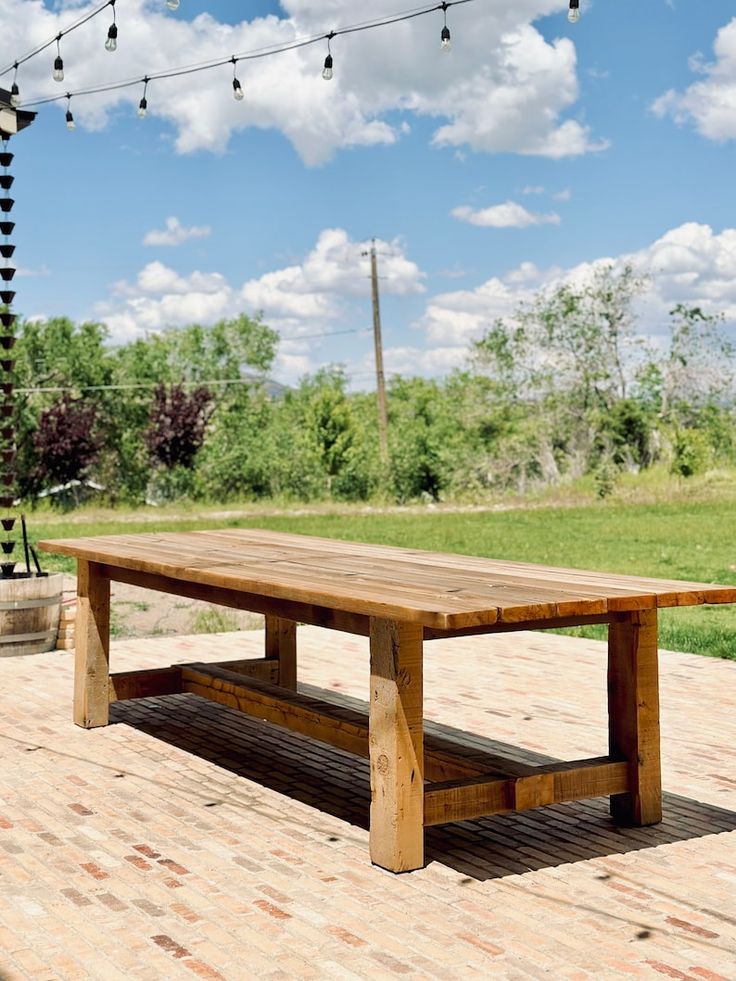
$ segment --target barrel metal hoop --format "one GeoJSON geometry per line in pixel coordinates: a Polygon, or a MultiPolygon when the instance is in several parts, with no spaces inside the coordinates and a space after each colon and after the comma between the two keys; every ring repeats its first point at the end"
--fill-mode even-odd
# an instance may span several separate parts
{"type": "Polygon", "coordinates": [[[56,638],[57,634],[57,630],[53,629],[42,632],[14,635],[4,635],[0,636],[0,653],[5,645],[9,644],[36,641],[44,641],[56,638]]]}
{"type": "Polygon", "coordinates": [[[29,599],[25,600],[21,599],[9,601],[0,602],[0,611],[10,611],[22,609],[39,608],[52,606],[61,603],[61,594],[56,594],[52,596],[36,599],[29,599]]]}

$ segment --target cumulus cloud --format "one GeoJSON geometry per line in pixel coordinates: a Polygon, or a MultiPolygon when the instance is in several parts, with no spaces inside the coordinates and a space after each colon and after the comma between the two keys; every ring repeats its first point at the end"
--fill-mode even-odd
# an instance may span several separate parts
{"type": "MultiPolygon", "coordinates": [[[[206,324],[244,312],[250,314],[262,311],[265,322],[281,334],[278,368],[283,377],[293,378],[314,367],[308,353],[320,350],[320,340],[313,335],[325,334],[351,320],[351,304],[361,303],[368,311],[370,300],[370,285],[367,253],[372,243],[352,240],[344,229],[324,229],[303,261],[267,273],[238,285],[229,283],[220,273],[195,271],[185,276],[160,261],[150,262],[141,269],[134,281],[121,280],[112,285],[110,298],[96,306],[96,315],[107,324],[115,341],[122,343],[169,326],[180,326],[194,322],[206,324]]],[[[375,242],[380,255],[381,289],[384,295],[404,296],[423,293],[425,275],[406,254],[406,247],[400,239],[375,242]]]]}
{"type": "Polygon", "coordinates": [[[384,359],[386,371],[389,375],[395,374],[410,375],[441,376],[461,366],[467,359],[467,347],[463,345],[451,345],[425,349],[415,346],[404,346],[388,347],[384,352],[384,359]]]}
{"type": "MultiPolygon", "coordinates": [[[[147,263],[134,280],[115,283],[107,300],[97,306],[96,315],[107,322],[116,341],[123,342],[166,327],[195,322],[207,324],[222,318],[262,310],[266,323],[278,330],[281,336],[277,375],[290,381],[332,359],[331,339],[322,335],[368,320],[370,305],[367,252],[371,243],[353,240],[344,229],[325,229],[302,260],[239,284],[231,284],[220,273],[195,271],[185,275],[160,262],[147,263]]],[[[651,276],[651,285],[639,308],[642,330],[653,337],[664,330],[668,313],[676,303],[701,306],[707,312],[722,313],[736,325],[736,227],[717,231],[705,224],[687,223],[666,232],[654,242],[635,252],[600,258],[571,267],[539,267],[528,261],[471,289],[440,293],[429,298],[423,315],[415,324],[417,340],[386,345],[385,355],[387,372],[441,375],[464,363],[470,341],[478,338],[499,317],[508,316],[540,290],[588,283],[598,268],[611,265],[618,271],[631,264],[640,274],[651,276]]],[[[376,242],[381,259],[382,293],[398,296],[422,295],[426,290],[424,273],[408,258],[404,242],[376,242]]],[[[372,367],[369,359],[349,366],[359,383],[368,383],[372,367]]]]}
{"type": "Polygon", "coordinates": [[[677,303],[701,306],[706,312],[723,313],[730,322],[736,323],[736,229],[728,228],[719,233],[706,224],[687,223],[669,231],[650,245],[638,251],[615,257],[604,257],[566,269],[558,267],[541,269],[532,263],[524,263],[504,276],[491,278],[474,289],[449,292],[432,297],[418,326],[422,328],[431,347],[437,349],[466,345],[487,330],[497,318],[511,314],[523,303],[529,302],[538,290],[556,288],[564,283],[581,284],[589,281],[597,268],[610,265],[619,271],[630,264],[641,274],[651,276],[651,285],[639,308],[643,332],[654,335],[662,331],[669,311],[677,303]]]}
{"type": "Polygon", "coordinates": [[[147,246],[166,246],[175,247],[181,245],[190,239],[207,237],[211,235],[211,228],[207,226],[193,226],[187,227],[181,224],[178,218],[173,216],[166,219],[164,229],[158,230],[154,229],[147,232],[142,243],[147,246]]]}
{"type": "Polygon", "coordinates": [[[652,107],[655,114],[661,117],[669,115],[679,124],[692,123],[702,136],[715,141],[722,141],[736,138],[736,16],[729,23],[718,31],[714,45],[715,60],[706,64],[700,56],[692,57],[690,67],[703,76],[682,92],[670,90],[655,101],[652,107]]]}
{"type": "Polygon", "coordinates": [[[511,201],[483,209],[477,210],[465,205],[454,208],[450,214],[459,220],[480,227],[505,228],[524,228],[537,225],[548,224],[559,224],[561,220],[559,215],[555,213],[544,214],[531,212],[518,203],[511,201]]]}
{"type": "MultiPolygon", "coordinates": [[[[430,16],[334,39],[335,79],[327,85],[321,78],[323,44],[312,45],[273,57],[239,62],[237,71],[246,97],[240,103],[231,98],[231,73],[228,65],[193,77],[155,81],[149,88],[149,112],[173,125],[177,152],[224,151],[232,134],[250,127],[280,130],[308,165],[322,164],[341,148],[398,142],[410,129],[409,114],[437,120],[433,144],[489,152],[510,152],[558,158],[588,153],[606,146],[571,114],[579,95],[575,46],[568,37],[546,40],[533,24],[540,16],[560,14],[560,32],[565,31],[564,0],[517,0],[513,3],[460,5],[452,10],[452,34],[463,42],[449,58],[440,55],[438,19],[430,16]]],[[[89,39],[94,25],[64,37],[63,50],[69,91],[162,70],[196,59],[201,62],[285,44],[366,19],[364,0],[331,0],[318,4],[305,0],[282,0],[283,16],[268,15],[227,25],[206,12],[189,21],[167,14],[162,1],[126,0],[125,22],[120,22],[119,49],[113,57],[89,39]]],[[[70,22],[72,10],[50,10],[41,0],[4,0],[0,14],[0,34],[9,57],[47,40],[70,22]]],[[[118,106],[133,112],[141,93],[136,87],[74,100],[76,122],[90,129],[103,129],[118,106]]],[[[18,79],[24,99],[59,93],[50,86],[48,58],[41,56],[24,65],[18,79]]],[[[396,0],[372,0],[371,17],[380,18],[396,12],[396,0]]],[[[80,17],[94,7],[90,2],[75,4],[73,14],[80,17]]]]}

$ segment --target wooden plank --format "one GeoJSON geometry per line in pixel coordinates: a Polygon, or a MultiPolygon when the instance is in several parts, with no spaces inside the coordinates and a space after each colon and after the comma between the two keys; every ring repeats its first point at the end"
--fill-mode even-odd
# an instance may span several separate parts
{"type": "MultiPolygon", "coordinates": [[[[240,671],[240,661],[236,670],[229,670],[230,661],[222,664],[198,663],[177,666],[181,672],[181,690],[201,696],[263,720],[363,757],[369,758],[369,724],[367,715],[322,699],[299,693],[293,693],[257,678],[246,678],[240,671]]],[[[519,771],[526,772],[530,768],[493,756],[478,755],[471,760],[463,758],[448,740],[428,736],[425,741],[425,768],[427,779],[448,780],[472,776],[491,771],[503,776],[519,771]]],[[[264,660],[253,663],[269,664],[264,660]]]]}
{"type": "Polygon", "coordinates": [[[79,559],[77,573],[77,607],[75,637],[75,669],[73,717],[75,724],[87,729],[107,725],[109,720],[109,636],[110,614],[110,583],[97,563],[79,559]]]}
{"type": "Polygon", "coordinates": [[[266,658],[275,660],[278,664],[278,686],[297,691],[297,624],[293,621],[271,616],[266,616],[265,644],[266,658]]]}
{"type": "Polygon", "coordinates": [[[662,799],[660,753],[657,631],[657,611],[642,611],[609,626],[609,655],[608,678],[609,700],[609,743],[611,756],[626,759],[628,768],[628,792],[611,796],[611,812],[617,823],[643,826],[658,823],[662,817],[662,799]]]}
{"type": "Polygon", "coordinates": [[[488,776],[483,775],[463,780],[429,784],[424,790],[424,826],[430,826],[474,819],[481,817],[513,810],[513,780],[505,779],[489,780],[488,776]]]}
{"type": "Polygon", "coordinates": [[[628,787],[628,768],[626,763],[604,758],[546,765],[527,775],[502,779],[490,779],[486,776],[431,784],[426,787],[424,796],[425,826],[469,820],[514,810],[522,811],[565,801],[578,800],[618,793],[628,787]]]}
{"type": "Polygon", "coordinates": [[[624,615],[619,613],[608,613],[599,615],[567,617],[559,617],[541,620],[532,620],[510,623],[500,621],[486,626],[446,630],[440,630],[433,628],[424,628],[424,639],[427,641],[512,632],[535,630],[544,630],[590,624],[607,624],[624,615]]]}
{"type": "Polygon", "coordinates": [[[248,658],[244,659],[229,660],[222,662],[215,662],[212,666],[224,669],[243,677],[254,678],[273,685],[279,685],[279,666],[277,661],[264,658],[248,658]]]}
{"type": "Polygon", "coordinates": [[[45,548],[110,565],[255,595],[271,602],[291,602],[354,615],[416,622],[438,630],[471,628],[497,622],[515,623],[708,602],[736,602],[736,588],[575,570],[352,543],[254,530],[235,530],[104,537],[44,543],[45,548]]]}
{"type": "Polygon", "coordinates": [[[334,711],[334,706],[251,678],[245,679],[239,674],[207,664],[189,664],[181,666],[183,691],[193,693],[238,710],[267,722],[280,726],[364,757],[368,756],[368,728],[356,713],[334,711]]]}
{"type": "Polygon", "coordinates": [[[539,768],[547,769],[553,773],[554,781],[554,802],[570,801],[611,795],[625,792],[629,786],[628,767],[626,761],[614,761],[603,757],[600,761],[591,760],[573,764],[567,764],[563,767],[552,766],[539,768]]]}
{"type": "Polygon", "coordinates": [[[662,594],[667,600],[666,605],[680,605],[675,601],[678,595],[684,600],[683,605],[691,605],[688,593],[703,594],[694,602],[721,603],[736,602],[736,587],[716,584],[708,584],[625,575],[617,573],[544,566],[539,564],[492,559],[480,557],[367,544],[341,540],[274,532],[261,529],[228,529],[215,532],[197,532],[208,537],[216,535],[224,540],[235,540],[250,546],[297,549],[309,547],[311,553],[319,549],[330,555],[338,554],[359,556],[362,563],[367,555],[372,555],[385,565],[394,563],[395,558],[411,560],[424,566],[432,565],[452,572],[456,570],[479,573],[489,572],[493,575],[512,576],[545,580],[552,572],[554,584],[600,586],[605,590],[628,592],[662,594]]]}
{"type": "Polygon", "coordinates": [[[375,619],[371,621],[370,643],[371,661],[369,738],[371,781],[370,852],[372,863],[394,872],[404,872],[422,868],[424,864],[424,757],[423,734],[423,631],[418,625],[375,619]]]}
{"type": "Polygon", "coordinates": [[[109,676],[109,703],[181,693],[181,673],[179,667],[175,665],[166,668],[114,673],[109,676]]]}
{"type": "Polygon", "coordinates": [[[216,586],[103,564],[104,571],[113,582],[121,582],[149,589],[259,614],[277,616],[303,623],[357,635],[368,636],[369,628],[369,618],[363,615],[346,613],[342,611],[260,596],[240,590],[216,586]]]}

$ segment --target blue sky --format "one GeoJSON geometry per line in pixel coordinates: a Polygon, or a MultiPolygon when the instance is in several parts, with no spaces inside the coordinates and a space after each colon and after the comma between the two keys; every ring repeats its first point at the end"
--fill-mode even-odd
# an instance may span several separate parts
{"type": "MultiPolygon", "coordinates": [[[[389,27],[334,42],[335,79],[327,84],[318,77],[325,52],[321,43],[292,59],[274,58],[238,70],[247,98],[233,102],[229,68],[149,87],[149,117],[139,121],[135,112],[140,90],[99,99],[72,99],[78,129],[66,132],[62,105],[43,107],[34,126],[14,141],[16,181],[17,307],[26,314],[107,320],[116,342],[162,326],[258,310],[285,338],[274,374],[287,382],[330,361],[346,363],[357,387],[370,385],[371,334],[311,335],[370,327],[368,267],[360,252],[372,235],[380,240],[387,370],[439,374],[461,363],[468,345],[493,320],[542,287],[587,274],[595,260],[631,261],[655,277],[641,329],[657,334],[673,302],[701,303],[736,320],[736,221],[732,192],[736,130],[736,12],[730,0],[586,0],[580,24],[568,25],[565,0],[479,0],[447,11],[454,44],[449,56],[439,53],[440,14],[419,19],[405,32],[389,27]]],[[[61,87],[51,81],[49,51],[22,68],[18,79],[25,99],[215,57],[365,19],[364,5],[352,0],[257,2],[182,0],[178,13],[167,13],[162,0],[117,0],[120,46],[113,56],[101,49],[109,17],[105,13],[62,42],[68,76],[61,87]]],[[[0,62],[4,66],[95,4],[8,0],[0,14],[0,62]]],[[[381,15],[406,9],[398,0],[377,0],[370,9],[381,15]]]]}

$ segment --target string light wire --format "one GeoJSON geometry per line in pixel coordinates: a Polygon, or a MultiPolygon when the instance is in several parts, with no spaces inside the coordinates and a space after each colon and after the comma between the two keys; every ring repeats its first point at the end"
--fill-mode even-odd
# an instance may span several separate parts
{"type": "Polygon", "coordinates": [[[63,37],[78,29],[100,14],[109,7],[114,5],[114,0],[105,0],[105,2],[87,14],[81,17],[75,22],[60,32],[57,32],[53,37],[25,54],[0,71],[0,77],[1,77],[40,54],[63,37]]]}
{"type": "MultiPolygon", "coordinates": [[[[204,62],[149,73],[143,77],[139,76],[77,90],[71,94],[76,97],[107,93],[139,85],[146,79],[158,80],[182,77],[214,69],[229,64],[261,59],[285,53],[339,37],[388,26],[418,18],[451,7],[477,2],[477,0],[453,0],[449,2],[417,8],[383,18],[366,21],[333,30],[297,39],[287,44],[270,46],[204,62]]],[[[50,96],[23,103],[28,107],[38,107],[56,102],[66,96],[50,96]]],[[[112,5],[108,1],[101,10],[112,5]]],[[[48,43],[55,43],[57,36],[48,43]]],[[[15,63],[8,69],[13,70],[15,63]]]]}

